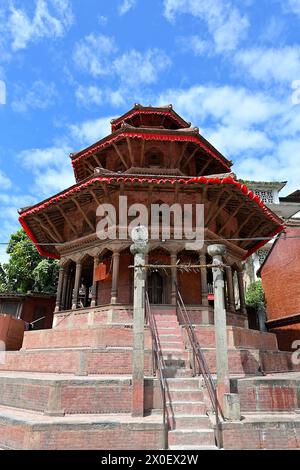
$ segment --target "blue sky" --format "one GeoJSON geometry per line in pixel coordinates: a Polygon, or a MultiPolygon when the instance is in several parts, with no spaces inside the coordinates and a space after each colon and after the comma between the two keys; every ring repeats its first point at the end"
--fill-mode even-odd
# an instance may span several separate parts
{"type": "MultiPolygon", "coordinates": [[[[173,104],[176,111],[199,127],[202,134],[235,163],[234,170],[240,177],[259,180],[289,180],[285,194],[300,187],[300,0],[84,0],[0,0],[0,242],[7,241],[11,232],[18,228],[16,209],[39,201],[74,183],[68,154],[83,148],[109,133],[109,120],[130,109],[135,102],[145,105],[173,104]]],[[[1,247],[0,260],[5,259],[5,247],[1,247]]]]}

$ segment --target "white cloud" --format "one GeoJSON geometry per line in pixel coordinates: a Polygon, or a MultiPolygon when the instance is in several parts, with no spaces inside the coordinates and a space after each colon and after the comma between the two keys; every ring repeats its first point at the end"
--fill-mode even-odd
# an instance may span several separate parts
{"type": "Polygon", "coordinates": [[[300,16],[300,0],[282,0],[282,2],[284,9],[285,9],[300,16]]]}
{"type": "Polygon", "coordinates": [[[119,11],[119,15],[123,15],[127,13],[130,10],[135,7],[136,3],[136,0],[122,0],[122,2],[119,6],[118,11],[119,11]]]}
{"type": "Polygon", "coordinates": [[[233,50],[238,46],[240,42],[246,35],[249,24],[247,17],[239,12],[232,2],[223,0],[210,0],[209,2],[196,0],[164,0],[164,14],[169,21],[174,21],[178,14],[190,14],[206,23],[209,32],[212,36],[215,44],[216,52],[221,52],[233,50]]]}
{"type": "Polygon", "coordinates": [[[254,93],[241,87],[237,88],[226,86],[209,86],[198,85],[185,89],[171,89],[161,95],[158,99],[158,103],[172,102],[179,113],[181,113],[195,122],[206,122],[207,119],[212,119],[216,122],[221,122],[225,124],[244,126],[265,122],[269,119],[279,114],[282,110],[282,105],[270,97],[258,92],[254,93]]]}
{"type": "Polygon", "coordinates": [[[30,88],[24,90],[23,87],[17,87],[17,97],[13,100],[11,105],[13,110],[19,112],[26,112],[29,108],[36,109],[45,109],[54,104],[55,98],[57,94],[55,84],[51,83],[47,84],[40,80],[34,82],[30,88]]]}
{"type": "Polygon", "coordinates": [[[91,74],[92,76],[97,77],[110,73],[111,67],[111,56],[117,49],[113,38],[102,34],[98,35],[91,33],[82,40],[77,43],[74,50],[73,59],[77,67],[82,70],[91,74]]]}
{"type": "Polygon", "coordinates": [[[72,138],[82,145],[90,145],[111,133],[111,126],[110,121],[113,117],[105,117],[93,120],[88,120],[78,124],[73,124],[69,126],[69,130],[72,138]]]}
{"type": "Polygon", "coordinates": [[[78,102],[79,103],[84,106],[88,107],[93,104],[97,105],[101,105],[103,102],[103,94],[102,89],[96,86],[84,86],[80,85],[76,90],[75,95],[78,102]]]}
{"type": "Polygon", "coordinates": [[[192,52],[194,55],[199,56],[209,56],[213,48],[211,42],[202,39],[200,36],[196,35],[191,35],[193,36],[188,36],[180,37],[178,42],[179,42],[181,49],[184,51],[192,52]]]}
{"type": "Polygon", "coordinates": [[[24,9],[18,8],[12,4],[10,7],[7,20],[6,30],[9,34],[11,38],[13,51],[26,48],[29,42],[46,37],[50,38],[52,37],[57,38],[63,36],[73,23],[73,16],[70,0],[37,0],[33,16],[31,18],[24,9]]]}
{"type": "Polygon", "coordinates": [[[5,190],[11,188],[12,184],[12,183],[9,177],[6,176],[3,171],[0,170],[0,190],[5,190]]]}
{"type": "Polygon", "coordinates": [[[171,62],[167,55],[162,50],[156,49],[149,49],[145,52],[140,52],[133,49],[114,60],[113,68],[119,77],[121,82],[130,86],[135,86],[141,84],[149,84],[154,83],[157,81],[159,73],[170,66],[171,62]]]}
{"type": "Polygon", "coordinates": [[[281,48],[256,48],[241,50],[235,56],[235,62],[238,67],[243,67],[247,73],[257,80],[261,80],[267,82],[271,81],[282,82],[291,82],[294,80],[300,79],[300,46],[286,46],[281,48]]]}

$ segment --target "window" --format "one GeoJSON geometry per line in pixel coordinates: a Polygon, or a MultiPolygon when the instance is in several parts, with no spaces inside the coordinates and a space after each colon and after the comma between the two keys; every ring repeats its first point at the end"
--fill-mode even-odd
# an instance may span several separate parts
{"type": "Polygon", "coordinates": [[[3,302],[1,306],[1,313],[10,315],[13,317],[17,318],[18,316],[18,312],[20,303],[18,302],[3,302]]]}
{"type": "Polygon", "coordinates": [[[158,168],[162,166],[163,162],[163,155],[161,151],[157,149],[153,149],[149,151],[146,156],[147,166],[151,168],[158,168]]]}
{"type": "Polygon", "coordinates": [[[257,251],[257,253],[259,260],[260,266],[264,262],[268,254],[269,250],[265,249],[261,249],[257,251]]]}
{"type": "Polygon", "coordinates": [[[265,204],[272,204],[274,201],[273,191],[271,190],[254,190],[255,194],[258,195],[265,204]]]}

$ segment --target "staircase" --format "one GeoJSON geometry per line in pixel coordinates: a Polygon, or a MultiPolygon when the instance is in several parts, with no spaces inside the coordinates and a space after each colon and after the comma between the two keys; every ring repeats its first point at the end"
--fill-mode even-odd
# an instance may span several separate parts
{"type": "Polygon", "coordinates": [[[214,430],[206,413],[206,407],[204,401],[203,391],[200,386],[200,382],[199,378],[193,378],[189,363],[188,352],[185,347],[182,335],[182,329],[179,324],[175,309],[158,309],[152,308],[156,324],[158,336],[165,366],[164,373],[167,385],[167,405],[171,429],[168,434],[168,439],[169,449],[174,450],[184,450],[189,449],[193,450],[216,449],[214,430]]]}

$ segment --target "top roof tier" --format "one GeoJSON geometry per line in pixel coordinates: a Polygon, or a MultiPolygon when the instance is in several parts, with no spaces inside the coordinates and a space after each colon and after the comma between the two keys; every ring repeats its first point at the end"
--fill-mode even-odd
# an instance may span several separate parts
{"type": "Polygon", "coordinates": [[[173,110],[172,103],[166,106],[158,107],[147,106],[145,107],[139,104],[135,104],[133,108],[118,118],[111,120],[112,133],[118,129],[125,123],[137,128],[151,128],[175,130],[183,128],[189,128],[192,124],[186,121],[173,110]]]}

